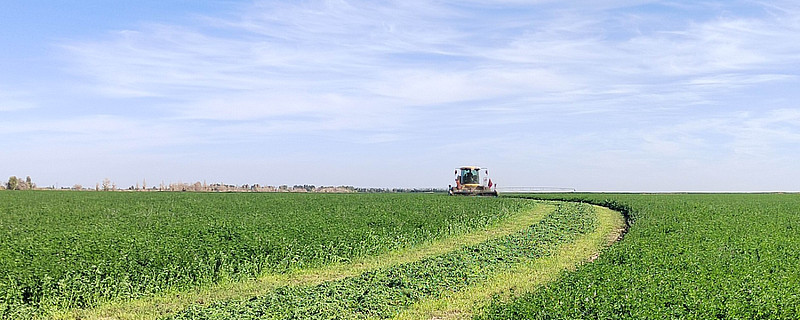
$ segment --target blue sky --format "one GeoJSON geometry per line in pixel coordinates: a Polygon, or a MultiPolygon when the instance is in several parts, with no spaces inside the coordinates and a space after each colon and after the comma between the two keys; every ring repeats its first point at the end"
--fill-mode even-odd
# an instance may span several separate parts
{"type": "Polygon", "coordinates": [[[392,187],[443,187],[450,183],[453,168],[467,163],[488,166],[494,181],[503,186],[556,186],[588,191],[800,191],[800,5],[795,1],[515,1],[127,1],[7,1],[0,6],[0,177],[29,175],[40,185],[92,185],[106,178],[126,187],[146,179],[148,183],[201,181],[234,183],[344,185],[392,187]]]}

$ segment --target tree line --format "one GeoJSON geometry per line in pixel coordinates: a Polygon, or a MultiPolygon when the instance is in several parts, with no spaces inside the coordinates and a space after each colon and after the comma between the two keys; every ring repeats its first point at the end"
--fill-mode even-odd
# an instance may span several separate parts
{"type": "Polygon", "coordinates": [[[36,184],[32,182],[31,176],[27,176],[24,181],[15,176],[11,176],[5,185],[0,185],[0,189],[17,190],[31,190],[36,189],[36,184]]]}
{"type": "MultiPolygon", "coordinates": [[[[150,191],[195,192],[311,192],[334,193],[356,192],[356,188],[351,186],[328,186],[298,185],[290,186],[286,185],[274,186],[263,186],[259,184],[247,184],[239,185],[220,183],[215,183],[209,184],[205,182],[185,183],[180,182],[176,183],[166,183],[162,182],[156,185],[148,185],[146,180],[142,180],[141,185],[138,181],[135,185],[120,188],[116,183],[105,177],[101,182],[96,183],[94,187],[86,187],[80,184],[76,184],[70,187],[62,187],[58,189],[63,190],[88,191],[150,191]]],[[[0,190],[32,190],[36,189],[41,190],[56,190],[56,186],[37,188],[36,184],[32,182],[30,175],[24,180],[20,179],[15,176],[11,176],[6,184],[0,184],[0,190]]]]}
{"type": "MultiPolygon", "coordinates": [[[[365,193],[395,193],[418,192],[446,192],[446,188],[367,188],[341,185],[337,186],[318,186],[306,184],[302,185],[283,185],[277,186],[254,184],[232,185],[234,184],[216,183],[209,184],[205,182],[185,183],[166,183],[162,182],[156,185],[150,185],[144,180],[128,187],[121,188],[115,183],[106,177],[100,182],[96,183],[94,187],[85,187],[79,184],[58,188],[62,190],[91,191],[159,191],[182,192],[287,192],[302,193],[307,192],[330,193],[348,193],[352,192],[365,193]]],[[[12,175],[5,184],[0,184],[0,189],[15,190],[55,190],[55,186],[39,188],[32,181],[31,177],[27,176],[25,180],[20,179],[12,175]]]]}

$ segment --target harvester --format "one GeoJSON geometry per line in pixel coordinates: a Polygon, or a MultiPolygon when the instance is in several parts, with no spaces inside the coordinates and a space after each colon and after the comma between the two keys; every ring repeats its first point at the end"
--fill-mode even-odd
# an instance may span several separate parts
{"type": "Polygon", "coordinates": [[[488,169],[475,166],[463,166],[455,169],[455,186],[449,185],[449,195],[485,196],[497,196],[496,186],[488,176],[488,169]],[[484,175],[481,179],[481,171],[484,170],[484,175]]]}

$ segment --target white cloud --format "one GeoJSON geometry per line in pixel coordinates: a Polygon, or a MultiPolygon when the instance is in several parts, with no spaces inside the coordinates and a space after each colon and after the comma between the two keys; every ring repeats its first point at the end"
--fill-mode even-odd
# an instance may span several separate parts
{"type": "MultiPolygon", "coordinates": [[[[172,147],[189,143],[202,143],[203,137],[199,135],[194,135],[191,128],[151,119],[133,119],[124,117],[108,115],[90,115],[84,116],[65,117],[60,119],[38,119],[34,121],[16,122],[0,120],[0,136],[15,138],[6,142],[12,149],[28,152],[47,154],[49,150],[60,149],[72,150],[76,153],[81,152],[94,153],[101,157],[113,153],[132,154],[141,154],[143,150],[152,150],[153,148],[172,147]]],[[[60,155],[53,153],[51,157],[55,160],[60,155]]]]}
{"type": "Polygon", "coordinates": [[[7,111],[16,111],[35,108],[37,104],[32,100],[28,94],[20,93],[14,93],[5,91],[0,87],[0,112],[7,111]]]}
{"type": "MultiPolygon", "coordinates": [[[[276,114],[326,112],[328,103],[319,103],[334,95],[350,101],[351,105],[370,104],[374,108],[393,108],[408,105],[434,105],[462,101],[485,100],[512,95],[534,97],[562,92],[593,92],[591,98],[630,94],[665,96],[661,87],[691,83],[737,86],[751,84],[757,79],[790,77],[778,67],[797,60],[798,45],[791,41],[800,30],[795,22],[749,18],[722,18],[695,22],[687,26],[669,25],[669,29],[650,32],[630,38],[616,38],[605,30],[614,30],[616,24],[647,23],[626,21],[585,8],[571,11],[561,7],[557,17],[535,16],[541,20],[503,24],[504,16],[483,15],[455,7],[426,3],[395,3],[381,4],[340,1],[312,1],[303,3],[279,4],[264,1],[242,10],[242,16],[201,20],[207,25],[191,26],[152,25],[137,31],[122,31],[111,35],[109,40],[64,45],[79,60],[76,69],[91,75],[108,94],[167,97],[178,100],[191,114],[214,115],[229,119],[229,108],[213,101],[244,100],[261,97],[267,100],[286,101],[290,104],[266,103],[242,108],[234,118],[260,117],[276,114]],[[387,105],[375,96],[390,97],[400,101],[387,105]],[[212,105],[221,112],[207,112],[212,105]]],[[[675,90],[675,102],[686,103],[683,99],[691,89],[675,90]]],[[[640,3],[624,1],[610,6],[616,7],[640,3]]],[[[695,97],[702,102],[705,91],[695,97]]]]}
{"type": "Polygon", "coordinates": [[[644,149],[653,152],[654,158],[696,158],[700,157],[716,161],[728,158],[744,157],[766,159],[779,157],[784,158],[794,156],[800,145],[800,112],[796,109],[775,109],[777,110],[738,112],[730,113],[724,116],[686,121],[677,125],[664,126],[652,129],[641,133],[646,144],[644,149]]]}

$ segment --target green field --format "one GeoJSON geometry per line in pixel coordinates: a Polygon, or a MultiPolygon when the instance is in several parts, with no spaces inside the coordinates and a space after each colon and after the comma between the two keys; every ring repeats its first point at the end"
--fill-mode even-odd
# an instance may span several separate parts
{"type": "Polygon", "coordinates": [[[264,274],[277,274],[374,255],[464,233],[496,224],[512,214],[532,209],[536,204],[527,200],[474,198],[457,199],[439,195],[385,194],[237,194],[82,192],[0,192],[0,271],[0,317],[13,319],[45,314],[57,310],[93,307],[108,302],[134,299],[153,294],[251,278],[264,274]]]}
{"type": "Polygon", "coordinates": [[[631,226],[623,241],[614,245],[596,261],[535,292],[509,302],[497,301],[488,309],[484,319],[730,319],[800,319],[800,194],[669,194],[657,195],[613,194],[570,194],[566,195],[537,195],[532,197],[584,201],[608,206],[623,211],[628,215],[631,226]]]}
{"type": "Polygon", "coordinates": [[[800,309],[800,194],[548,194],[484,198],[405,194],[249,194],[77,192],[0,192],[0,313],[3,319],[52,317],[68,319],[272,319],[431,319],[644,319],[799,319],[800,309]],[[623,212],[630,226],[623,240],[604,250],[592,263],[582,264],[613,237],[622,220],[610,213],[580,202],[596,204],[623,212]],[[561,202],[535,201],[516,197],[569,201],[561,202]]]}
{"type": "Polygon", "coordinates": [[[267,295],[240,300],[218,302],[209,306],[202,305],[192,306],[171,319],[207,319],[214,318],[237,319],[271,319],[302,318],[325,319],[332,317],[347,319],[390,318],[414,303],[449,292],[460,291],[467,287],[483,282],[498,272],[523,261],[549,255],[560,245],[574,240],[576,236],[594,230],[595,222],[591,206],[573,205],[562,206],[539,222],[517,233],[471,246],[465,246],[444,254],[384,269],[367,272],[357,276],[310,286],[289,286],[281,287],[267,295]]]}

